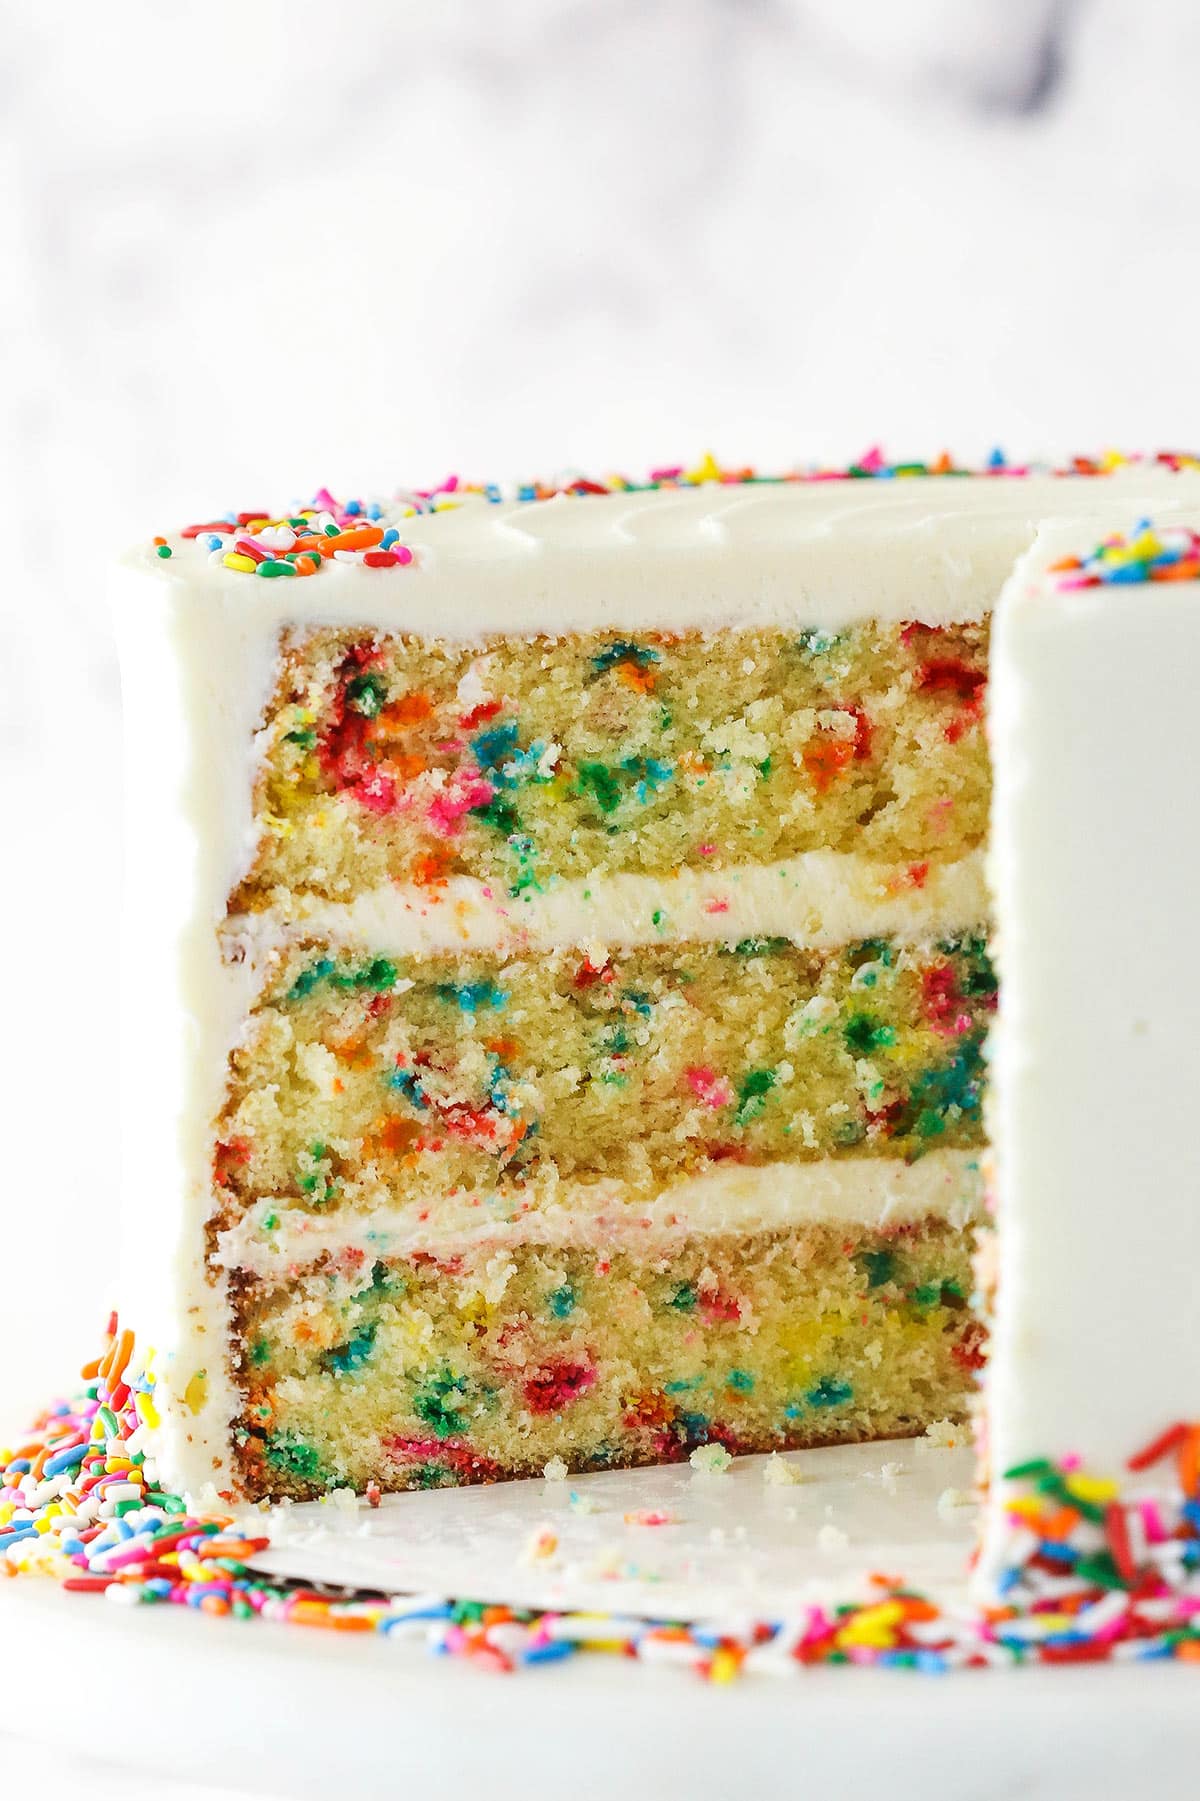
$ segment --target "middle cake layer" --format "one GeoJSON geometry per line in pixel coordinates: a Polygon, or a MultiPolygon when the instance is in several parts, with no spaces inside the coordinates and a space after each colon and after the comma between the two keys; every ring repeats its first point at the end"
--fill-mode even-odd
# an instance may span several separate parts
{"type": "Polygon", "coordinates": [[[981,1143],[982,1043],[996,991],[983,942],[969,937],[908,945],[876,939],[822,954],[776,940],[561,952],[525,959],[449,955],[409,961],[301,945],[279,953],[232,1061],[229,1095],[217,1136],[215,1229],[270,1244],[281,1215],[368,1214],[402,1204],[425,1218],[431,1243],[465,1196],[483,1207],[481,1227],[567,1200],[563,1185],[604,1183],[630,1201],[647,1202],[677,1184],[736,1167],[862,1157],[912,1161],[932,1149],[972,1149],[981,1143]]]}

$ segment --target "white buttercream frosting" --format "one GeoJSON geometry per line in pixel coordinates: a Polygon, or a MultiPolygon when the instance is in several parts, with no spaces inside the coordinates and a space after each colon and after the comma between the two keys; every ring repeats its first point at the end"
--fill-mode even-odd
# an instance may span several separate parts
{"type": "Polygon", "coordinates": [[[967,1151],[938,1151],[910,1164],[896,1158],[850,1157],[759,1165],[722,1164],[672,1184],[648,1203],[631,1197],[623,1183],[612,1179],[566,1185],[553,1204],[520,1211],[519,1199],[464,1193],[443,1199],[434,1210],[424,1201],[320,1213],[265,1200],[218,1238],[218,1260],[225,1267],[277,1279],[326,1255],[355,1249],[370,1258],[402,1257],[425,1251],[445,1256],[524,1244],[644,1250],[669,1249],[688,1235],[746,1234],[828,1225],[884,1230],[931,1218],[963,1227],[977,1217],[981,1188],[977,1155],[967,1151]]]}
{"type": "Polygon", "coordinates": [[[625,873],[548,881],[544,889],[512,898],[502,886],[467,877],[452,878],[438,890],[403,884],[379,885],[344,904],[298,893],[260,913],[231,916],[221,935],[229,946],[260,960],[264,950],[294,937],[325,937],[332,943],[397,956],[470,949],[512,950],[561,948],[588,942],[632,946],[677,941],[731,942],[754,937],[788,937],[808,948],[825,950],[870,937],[889,937],[908,942],[982,929],[988,914],[982,852],[944,864],[894,865],[847,853],[813,851],[783,861],[714,871],[681,868],[667,877],[625,873]]]}
{"type": "Polygon", "coordinates": [[[223,962],[219,938],[228,894],[249,866],[254,847],[255,735],[271,692],[282,631],[320,623],[475,641],[491,634],[615,628],[678,630],[758,625],[835,629],[871,617],[936,624],[981,618],[1041,519],[1058,514],[1123,525],[1142,513],[1169,511],[1200,488],[1195,475],[1136,471],[1097,480],[901,480],[770,487],[713,486],[510,507],[475,501],[456,512],[399,522],[415,565],[380,570],[335,560],[310,577],[266,580],[228,570],[197,541],[171,538],[164,558],[147,545],[122,566],[116,596],[126,714],[127,889],[123,1002],[123,1313],[156,1346],[162,1430],[155,1445],[165,1480],[188,1491],[229,1481],[229,1422],[236,1408],[222,1357],[228,1316],[222,1282],[205,1280],[201,1258],[210,1201],[212,1122],[221,1101],[227,1055],[244,1019],[254,965],[223,962]],[[183,1395],[200,1369],[207,1386],[191,1385],[194,1413],[183,1395]]]}
{"type": "MultiPolygon", "coordinates": [[[[1200,1017],[1192,959],[1200,885],[1200,743],[1196,728],[1196,686],[1200,655],[1200,583],[1173,583],[1063,591],[1046,568],[1066,553],[1087,554],[1099,535],[1076,527],[1047,533],[1004,591],[994,630],[990,722],[996,781],[991,844],[1001,1002],[992,1048],[991,1126],[996,1148],[998,1292],[986,1397],[989,1450],[994,1473],[1033,1458],[1077,1454],[1096,1472],[1120,1476],[1126,1457],[1170,1423],[1200,1414],[1200,1143],[1194,1121],[1200,1082],[1200,1017]]],[[[1003,1543],[1004,1483],[994,1486],[982,1569],[989,1573],[1003,1543]]]]}

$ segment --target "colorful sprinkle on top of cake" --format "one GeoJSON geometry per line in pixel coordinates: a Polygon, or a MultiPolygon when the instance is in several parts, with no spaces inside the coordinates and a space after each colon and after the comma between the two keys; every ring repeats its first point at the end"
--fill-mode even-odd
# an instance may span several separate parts
{"type": "MultiPolygon", "coordinates": [[[[1110,450],[1094,456],[1075,456],[1062,463],[1013,462],[997,447],[982,466],[962,465],[945,451],[933,460],[889,461],[880,446],[874,446],[845,467],[806,465],[770,474],[748,466],[724,466],[709,452],[693,465],[681,463],[654,468],[644,481],[613,474],[597,480],[572,472],[549,480],[473,483],[452,475],[434,488],[399,489],[388,505],[358,498],[340,502],[325,488],[291,513],[275,516],[270,509],[249,509],[185,527],[181,536],[200,542],[215,562],[237,572],[273,578],[314,575],[330,559],[382,568],[412,565],[415,557],[392,520],[453,510],[472,502],[507,504],[703,487],[706,483],[728,486],[802,484],[842,480],[941,477],[1103,476],[1125,468],[1200,469],[1200,456],[1185,452],[1124,453],[1110,450]]],[[[168,539],[154,538],[155,554],[166,560],[174,554],[168,539]]]]}
{"type": "Polygon", "coordinates": [[[1066,557],[1052,565],[1051,572],[1060,591],[1091,588],[1105,585],[1200,580],[1200,533],[1185,525],[1171,525],[1155,528],[1150,521],[1141,521],[1130,535],[1112,534],[1084,557],[1066,557]]]}

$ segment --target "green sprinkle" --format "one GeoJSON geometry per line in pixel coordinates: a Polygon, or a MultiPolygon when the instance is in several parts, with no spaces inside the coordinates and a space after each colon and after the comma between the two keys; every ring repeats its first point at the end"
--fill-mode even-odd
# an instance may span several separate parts
{"type": "Polygon", "coordinates": [[[816,1386],[807,1393],[806,1400],[814,1407],[830,1408],[843,1405],[852,1399],[853,1391],[850,1383],[831,1377],[824,1377],[816,1386]]]}
{"type": "Polygon", "coordinates": [[[690,1312],[694,1310],[697,1304],[698,1297],[696,1288],[691,1283],[684,1283],[675,1289],[666,1304],[679,1312],[690,1312]]]}
{"type": "Polygon", "coordinates": [[[374,672],[362,672],[349,682],[346,689],[346,703],[352,710],[367,718],[375,718],[387,702],[388,692],[384,679],[374,672]]]}
{"type": "Polygon", "coordinates": [[[286,560],[269,559],[259,563],[257,570],[258,576],[268,578],[284,576],[294,577],[296,573],[294,565],[286,560]]]}
{"type": "Polygon", "coordinates": [[[1014,1481],[1039,1477],[1054,1473],[1054,1465],[1046,1458],[1036,1458],[1009,1467],[1003,1471],[1003,1479],[1014,1481]]]}
{"type": "Polygon", "coordinates": [[[747,1124],[762,1113],[766,1102],[766,1097],[776,1083],[776,1074],[773,1069],[761,1068],[747,1073],[740,1084],[737,1093],[738,1102],[735,1118],[737,1125],[747,1124]]]}
{"type": "Polygon", "coordinates": [[[893,1045],[896,1039],[895,1029],[868,1013],[857,1013],[848,1019],[843,1029],[843,1036],[848,1048],[859,1056],[867,1056],[880,1049],[893,1045]]]}
{"type": "Polygon", "coordinates": [[[430,1379],[415,1395],[413,1405],[417,1416],[432,1429],[438,1438],[447,1438],[463,1430],[466,1423],[466,1378],[455,1375],[450,1369],[443,1369],[430,1379]]]}
{"type": "Polygon", "coordinates": [[[615,775],[606,765],[598,762],[587,762],[579,766],[577,781],[579,794],[592,794],[602,814],[611,814],[621,803],[621,790],[615,775]]]}
{"type": "Polygon", "coordinates": [[[172,549],[168,544],[156,546],[156,553],[159,558],[168,559],[172,556],[172,549]]]}
{"type": "Polygon", "coordinates": [[[320,1456],[316,1448],[288,1434],[268,1436],[265,1445],[266,1460],[282,1472],[304,1480],[318,1480],[321,1474],[320,1456]]]}
{"type": "Polygon", "coordinates": [[[735,1369],[729,1372],[726,1385],[737,1392],[746,1393],[750,1392],[755,1387],[755,1377],[750,1373],[740,1369],[735,1369]]]}
{"type": "Polygon", "coordinates": [[[889,1250],[871,1250],[861,1253],[859,1259],[866,1273],[869,1289],[885,1285],[893,1279],[896,1262],[894,1253],[889,1250]]]}
{"type": "Polygon", "coordinates": [[[270,1341],[264,1336],[259,1336],[254,1342],[251,1348],[251,1361],[256,1366],[261,1366],[271,1360],[271,1348],[270,1341]]]}

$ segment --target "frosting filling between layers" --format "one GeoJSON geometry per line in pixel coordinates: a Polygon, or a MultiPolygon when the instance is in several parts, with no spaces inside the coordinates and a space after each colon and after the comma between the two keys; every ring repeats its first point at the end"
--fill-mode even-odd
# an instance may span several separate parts
{"type": "Polygon", "coordinates": [[[232,916],[221,930],[227,954],[254,961],[279,942],[314,938],[391,955],[417,955],[455,949],[558,948],[591,943],[634,946],[678,940],[722,942],[762,936],[784,938],[803,948],[826,949],[877,936],[909,942],[981,929],[988,915],[982,851],[949,862],[883,863],[853,854],[813,851],[780,862],[710,871],[684,868],[661,875],[611,874],[591,879],[553,879],[543,890],[512,897],[499,886],[470,877],[453,877],[436,891],[405,883],[375,886],[345,903],[295,893],[265,911],[232,916]]]}
{"type": "Polygon", "coordinates": [[[912,1164],[897,1158],[851,1157],[757,1165],[722,1164],[669,1186],[653,1202],[629,1202],[625,1184],[611,1179],[565,1185],[563,1201],[497,1217],[487,1196],[469,1193],[447,1196],[434,1209],[424,1200],[372,1210],[346,1209],[327,1215],[282,1206],[277,1199],[263,1199],[217,1239],[216,1263],[226,1269],[275,1278],[327,1256],[353,1251],[368,1258],[399,1257],[425,1252],[447,1257],[486,1245],[501,1249],[520,1244],[610,1246],[618,1242],[646,1247],[694,1235],[749,1234],[780,1229],[833,1224],[883,1230],[934,1217],[961,1229],[979,1217],[982,1187],[978,1152],[970,1150],[933,1151],[912,1164]]]}

